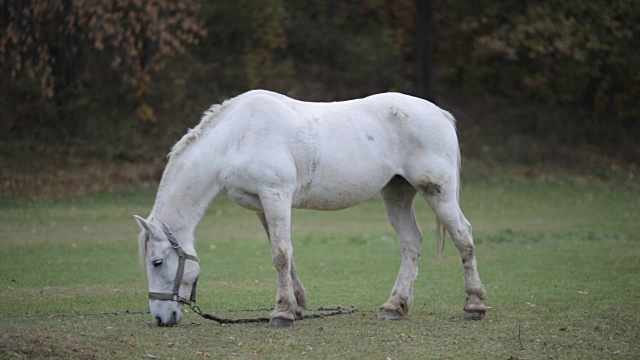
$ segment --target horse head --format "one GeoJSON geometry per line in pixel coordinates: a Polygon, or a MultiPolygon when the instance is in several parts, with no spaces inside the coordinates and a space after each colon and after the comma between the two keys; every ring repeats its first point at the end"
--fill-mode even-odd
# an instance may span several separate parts
{"type": "Polygon", "coordinates": [[[178,324],[182,318],[182,308],[184,304],[191,305],[195,300],[195,290],[200,269],[199,261],[191,247],[186,252],[182,247],[175,236],[166,225],[157,220],[145,219],[135,216],[141,230],[139,241],[141,262],[146,269],[149,286],[149,301],[151,314],[158,326],[170,326],[178,324]]]}

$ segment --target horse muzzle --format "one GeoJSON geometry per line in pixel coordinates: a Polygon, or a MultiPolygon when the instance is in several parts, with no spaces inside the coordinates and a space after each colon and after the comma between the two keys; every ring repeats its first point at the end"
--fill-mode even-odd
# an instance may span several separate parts
{"type": "Polygon", "coordinates": [[[157,326],[163,327],[167,327],[177,325],[181,321],[183,317],[182,310],[182,304],[177,302],[171,301],[150,301],[151,315],[155,322],[157,326]]]}

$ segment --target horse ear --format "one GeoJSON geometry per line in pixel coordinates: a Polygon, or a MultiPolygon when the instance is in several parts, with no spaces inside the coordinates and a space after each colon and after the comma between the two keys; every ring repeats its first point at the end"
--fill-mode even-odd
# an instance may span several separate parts
{"type": "Polygon", "coordinates": [[[148,221],[143,218],[137,215],[133,215],[141,229],[142,230],[146,231],[148,233],[153,233],[152,226],[148,221]]]}
{"type": "Polygon", "coordinates": [[[141,230],[144,231],[151,236],[151,238],[159,239],[163,239],[166,237],[161,229],[157,224],[153,222],[136,215],[134,215],[134,219],[135,218],[141,230]]]}

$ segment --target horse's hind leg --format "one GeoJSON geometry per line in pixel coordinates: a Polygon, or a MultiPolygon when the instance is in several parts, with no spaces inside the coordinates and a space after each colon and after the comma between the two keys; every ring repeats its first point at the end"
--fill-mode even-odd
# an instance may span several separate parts
{"type": "Polygon", "coordinates": [[[401,266],[396,281],[389,298],[381,308],[379,314],[379,319],[397,319],[407,314],[413,299],[413,283],[418,273],[418,262],[422,240],[422,234],[417,224],[413,209],[413,200],[417,191],[402,177],[396,176],[381,190],[380,194],[383,201],[388,218],[397,235],[402,254],[401,266]]]}
{"type": "Polygon", "coordinates": [[[461,256],[464,273],[464,280],[466,296],[463,315],[465,319],[479,320],[485,317],[486,307],[482,302],[486,297],[486,292],[480,280],[478,273],[471,225],[465,217],[460,209],[457,197],[457,190],[455,182],[446,182],[447,185],[439,185],[435,183],[429,183],[418,187],[421,194],[428,202],[436,214],[437,219],[440,221],[450,235],[461,256]]]}

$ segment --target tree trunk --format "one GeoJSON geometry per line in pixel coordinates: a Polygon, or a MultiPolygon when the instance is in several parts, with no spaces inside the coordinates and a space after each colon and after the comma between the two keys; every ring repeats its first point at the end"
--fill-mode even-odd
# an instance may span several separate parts
{"type": "Polygon", "coordinates": [[[433,17],[432,0],[415,0],[415,13],[414,76],[413,91],[416,96],[426,99],[435,103],[436,99],[434,84],[434,57],[433,50],[434,46],[433,31],[433,17]]]}

